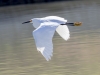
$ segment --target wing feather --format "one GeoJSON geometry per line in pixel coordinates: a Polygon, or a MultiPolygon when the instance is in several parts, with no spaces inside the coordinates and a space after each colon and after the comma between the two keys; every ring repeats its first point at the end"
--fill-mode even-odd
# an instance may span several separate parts
{"type": "Polygon", "coordinates": [[[56,31],[63,39],[67,41],[70,37],[69,29],[68,29],[67,25],[59,25],[56,30],[56,31]]]}
{"type": "Polygon", "coordinates": [[[41,23],[41,24],[37,29],[33,31],[33,36],[35,40],[36,45],[38,52],[39,50],[48,62],[51,58],[53,51],[53,46],[52,39],[56,29],[59,25],[58,23],[50,22],[44,22],[46,23],[41,23]]]}

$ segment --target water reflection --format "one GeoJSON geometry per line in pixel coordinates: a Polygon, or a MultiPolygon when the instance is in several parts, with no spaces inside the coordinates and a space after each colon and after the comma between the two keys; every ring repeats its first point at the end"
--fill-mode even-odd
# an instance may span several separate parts
{"type": "Polygon", "coordinates": [[[76,75],[99,75],[100,73],[100,58],[99,60],[100,54],[99,48],[100,43],[99,39],[100,37],[99,32],[100,34],[100,27],[99,23],[100,15],[99,16],[100,8],[100,1],[74,1],[72,2],[64,2],[48,4],[32,5],[10,7],[6,7],[0,8],[0,55],[0,74],[3,75],[50,75],[76,75]],[[40,53],[37,52],[35,45],[34,40],[32,36],[32,32],[34,29],[32,25],[31,24],[27,24],[23,25],[21,23],[34,17],[42,17],[47,16],[50,15],[54,15],[66,18],[67,20],[68,18],[68,22],[72,22],[79,21],[83,22],[83,26],[79,27],[69,27],[71,34],[71,39],[66,42],[56,33],[53,39],[54,47],[54,51],[53,56],[51,61],[47,62],[40,53]]]}

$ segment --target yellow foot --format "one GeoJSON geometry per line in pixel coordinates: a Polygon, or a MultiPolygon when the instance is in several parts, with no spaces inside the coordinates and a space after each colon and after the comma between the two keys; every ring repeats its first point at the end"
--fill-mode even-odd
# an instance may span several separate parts
{"type": "Polygon", "coordinates": [[[82,22],[74,22],[74,26],[81,26],[82,24],[82,22]]]}

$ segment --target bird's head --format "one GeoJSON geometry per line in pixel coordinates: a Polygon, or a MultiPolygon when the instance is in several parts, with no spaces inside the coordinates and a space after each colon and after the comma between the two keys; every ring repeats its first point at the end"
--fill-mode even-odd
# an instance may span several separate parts
{"type": "Polygon", "coordinates": [[[27,21],[26,21],[21,24],[30,23],[33,21],[31,20],[27,21]]]}

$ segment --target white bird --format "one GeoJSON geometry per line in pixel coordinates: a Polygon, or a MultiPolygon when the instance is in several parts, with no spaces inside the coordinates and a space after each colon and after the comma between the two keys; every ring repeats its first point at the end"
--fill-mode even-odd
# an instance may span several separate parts
{"type": "Polygon", "coordinates": [[[33,23],[33,27],[37,28],[33,31],[33,36],[36,44],[37,50],[41,52],[41,53],[45,58],[48,62],[51,58],[53,51],[53,46],[52,39],[55,32],[56,31],[64,40],[68,40],[70,37],[69,29],[68,29],[67,25],[70,26],[77,26],[81,25],[81,22],[71,23],[67,23],[67,20],[63,18],[56,16],[46,16],[48,17],[38,18],[34,18],[29,21],[24,22],[21,24],[28,23],[33,23]]]}

